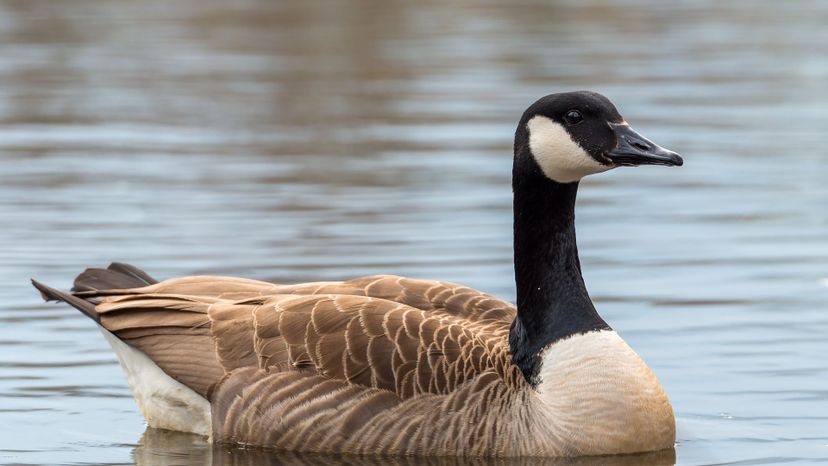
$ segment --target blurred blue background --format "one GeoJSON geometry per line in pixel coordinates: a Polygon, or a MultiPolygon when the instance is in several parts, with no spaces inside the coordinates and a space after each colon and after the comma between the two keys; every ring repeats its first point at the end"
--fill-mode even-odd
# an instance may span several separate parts
{"type": "Polygon", "coordinates": [[[517,1],[218,0],[0,0],[0,464],[210,464],[202,442],[189,438],[152,443],[117,363],[92,323],[68,307],[41,303],[28,278],[67,288],[79,270],[116,260],[134,263],[159,278],[190,274],[235,275],[286,282],[386,273],[456,281],[512,300],[510,167],[513,129],[524,108],[543,94],[586,88],[608,95],[636,130],[686,157],[682,169],[619,169],[582,182],[577,223],[586,282],[602,314],[657,372],[678,415],[677,464],[809,464],[828,460],[828,163],[828,2],[603,0],[517,1]]]}

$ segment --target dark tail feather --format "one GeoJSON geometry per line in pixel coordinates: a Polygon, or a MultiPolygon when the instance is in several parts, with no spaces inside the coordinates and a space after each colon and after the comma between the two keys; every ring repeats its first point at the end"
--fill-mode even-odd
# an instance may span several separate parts
{"type": "Polygon", "coordinates": [[[54,289],[32,279],[33,286],[40,291],[44,299],[48,301],[61,301],[66,302],[97,322],[100,323],[100,316],[95,310],[95,304],[73,295],[69,293],[54,289]]]}
{"type": "Polygon", "coordinates": [[[94,268],[90,268],[86,270],[77,277],[74,282],[73,292],[80,292],[114,290],[137,288],[146,286],[158,283],[158,281],[136,267],[127,264],[115,262],[109,265],[108,269],[94,268]]]}
{"type": "Polygon", "coordinates": [[[100,324],[100,316],[95,310],[95,292],[105,292],[111,290],[120,290],[143,287],[157,283],[155,279],[136,267],[121,263],[111,263],[107,269],[95,268],[88,268],[75,279],[72,293],[60,291],[33,280],[32,284],[40,291],[44,299],[48,301],[63,301],[76,308],[100,324]]]}

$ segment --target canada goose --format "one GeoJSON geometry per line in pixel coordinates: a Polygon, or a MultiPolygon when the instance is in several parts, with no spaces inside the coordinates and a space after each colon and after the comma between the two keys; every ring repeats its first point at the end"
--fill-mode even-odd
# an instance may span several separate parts
{"type": "Polygon", "coordinates": [[[544,96],[525,111],[516,130],[514,149],[514,252],[517,306],[461,285],[384,275],[334,282],[280,285],[239,278],[193,276],[158,282],[136,267],[115,263],[107,269],[87,269],[76,278],[71,294],[32,281],[46,299],[65,301],[96,321],[119,358],[138,405],[150,426],[207,435],[215,443],[234,443],[308,452],[453,456],[575,456],[642,452],[673,448],[675,437],[673,410],[654,373],[596,312],[583,282],[575,238],[574,205],[580,178],[620,166],[683,164],[680,155],[657,146],[631,129],[608,99],[596,93],[583,91],[544,96]]]}

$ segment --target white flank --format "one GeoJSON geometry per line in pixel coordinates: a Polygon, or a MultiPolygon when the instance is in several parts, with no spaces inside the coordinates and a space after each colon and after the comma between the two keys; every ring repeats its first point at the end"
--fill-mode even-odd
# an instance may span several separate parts
{"type": "Polygon", "coordinates": [[[209,436],[211,431],[211,410],[209,402],[191,389],[169,376],[142,352],[126,344],[104,328],[99,326],[101,331],[117,355],[139,408],[150,427],[186,432],[209,436]]]}
{"type": "Polygon", "coordinates": [[[546,117],[538,115],[532,118],[527,124],[529,132],[529,147],[537,162],[547,177],[561,183],[567,183],[578,181],[585,176],[609,170],[612,167],[600,163],[590,156],[579,144],[572,140],[569,134],[563,126],[546,117]]]}

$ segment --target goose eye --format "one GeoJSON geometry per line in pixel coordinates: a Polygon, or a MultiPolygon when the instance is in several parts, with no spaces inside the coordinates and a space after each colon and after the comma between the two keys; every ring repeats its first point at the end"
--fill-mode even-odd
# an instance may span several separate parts
{"type": "Polygon", "coordinates": [[[564,119],[568,125],[575,125],[584,120],[580,112],[576,110],[570,110],[565,114],[564,119]]]}

